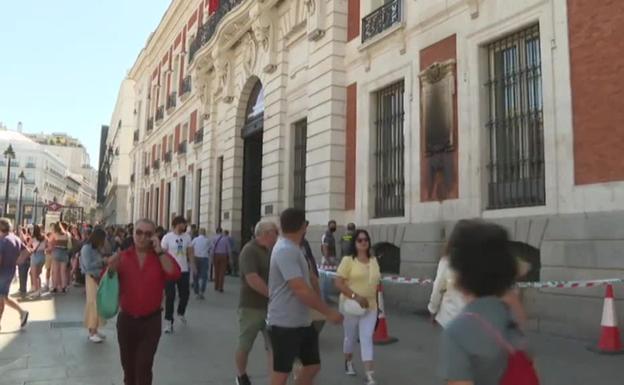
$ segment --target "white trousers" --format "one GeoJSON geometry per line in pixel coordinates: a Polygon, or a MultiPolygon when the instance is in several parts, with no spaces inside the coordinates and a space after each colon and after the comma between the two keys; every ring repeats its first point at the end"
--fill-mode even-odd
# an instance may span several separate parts
{"type": "Polygon", "coordinates": [[[344,335],[343,352],[346,354],[352,354],[357,343],[358,331],[359,329],[359,339],[361,350],[361,356],[363,362],[373,361],[373,336],[377,318],[377,310],[368,310],[365,315],[359,317],[345,314],[343,323],[344,335]]]}

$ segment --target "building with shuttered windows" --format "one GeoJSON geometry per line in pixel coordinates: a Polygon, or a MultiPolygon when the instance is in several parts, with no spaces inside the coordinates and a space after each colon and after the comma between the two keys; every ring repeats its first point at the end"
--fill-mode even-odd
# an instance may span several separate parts
{"type": "MultiPolygon", "coordinates": [[[[453,224],[461,218],[481,217],[508,227],[516,254],[532,264],[529,280],[589,279],[621,276],[624,266],[619,250],[624,238],[624,163],[616,152],[624,147],[623,110],[621,103],[621,45],[623,5],[607,2],[596,6],[570,0],[528,0],[504,2],[492,0],[328,0],[202,1],[174,0],[128,75],[135,83],[135,121],[130,192],[133,219],[147,215],[166,227],[173,216],[181,214],[204,228],[228,228],[239,242],[249,239],[252,226],[261,218],[275,218],[286,206],[304,207],[311,224],[308,236],[318,257],[320,236],[329,218],[343,225],[351,221],[370,230],[384,272],[430,278],[453,224]]],[[[523,294],[536,325],[542,330],[586,336],[594,331],[601,305],[600,289],[572,291],[527,291],[523,294]]],[[[429,294],[426,288],[411,286],[387,286],[387,300],[422,309],[429,294]]]]}

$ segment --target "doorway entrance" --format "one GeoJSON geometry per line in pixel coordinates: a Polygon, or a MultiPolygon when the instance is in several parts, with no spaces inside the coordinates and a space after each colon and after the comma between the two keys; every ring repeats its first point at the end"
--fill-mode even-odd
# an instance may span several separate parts
{"type": "Polygon", "coordinates": [[[245,244],[251,237],[253,233],[253,229],[261,217],[262,170],[263,140],[264,102],[264,94],[261,82],[258,80],[252,90],[247,106],[245,118],[245,124],[242,130],[242,137],[244,141],[243,164],[242,214],[241,225],[241,245],[245,244]]]}

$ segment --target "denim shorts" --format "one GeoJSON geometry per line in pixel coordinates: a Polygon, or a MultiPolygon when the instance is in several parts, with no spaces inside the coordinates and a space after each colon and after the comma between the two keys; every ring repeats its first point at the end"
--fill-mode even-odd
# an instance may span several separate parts
{"type": "Polygon", "coordinates": [[[52,256],[55,261],[63,263],[67,263],[69,260],[68,249],[54,248],[52,251],[52,256]]]}
{"type": "Polygon", "coordinates": [[[36,266],[41,267],[45,262],[45,254],[43,251],[33,253],[31,256],[31,266],[36,266]]]}

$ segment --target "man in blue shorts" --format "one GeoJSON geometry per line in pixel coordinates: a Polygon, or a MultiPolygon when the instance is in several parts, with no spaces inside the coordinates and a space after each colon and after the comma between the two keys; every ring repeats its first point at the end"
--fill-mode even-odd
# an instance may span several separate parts
{"type": "Polygon", "coordinates": [[[5,304],[19,312],[20,316],[20,324],[22,328],[26,325],[28,318],[28,312],[23,310],[17,303],[10,299],[8,295],[11,282],[15,274],[16,265],[20,264],[30,256],[30,252],[20,239],[16,235],[11,232],[11,224],[9,220],[5,218],[0,218],[0,320],[1,320],[5,304]]]}

